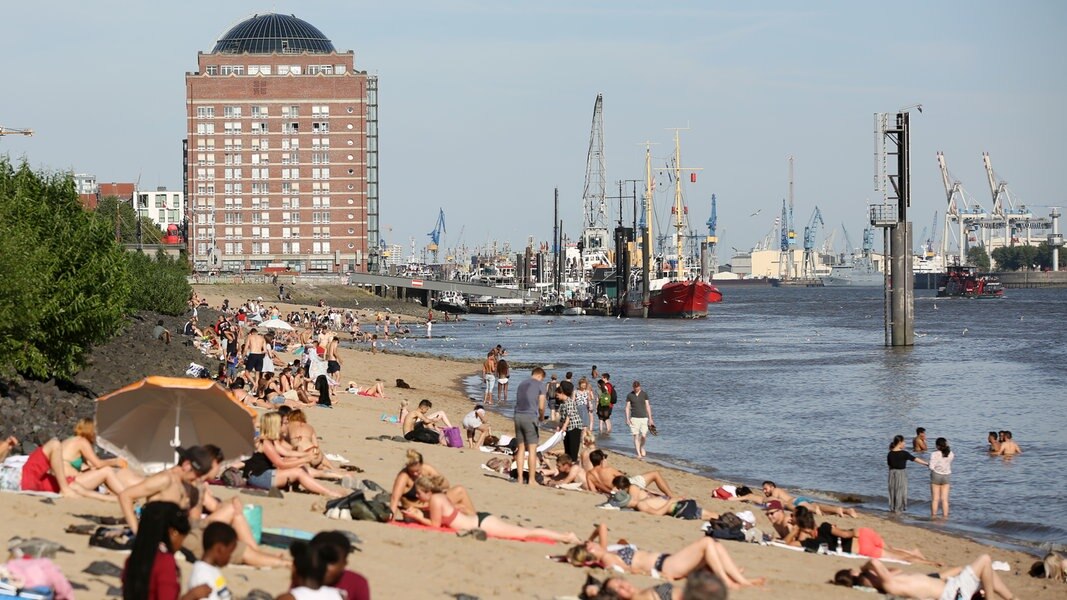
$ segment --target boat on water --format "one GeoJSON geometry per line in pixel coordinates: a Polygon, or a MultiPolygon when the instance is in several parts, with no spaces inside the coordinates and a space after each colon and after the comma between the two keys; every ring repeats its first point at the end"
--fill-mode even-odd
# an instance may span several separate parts
{"type": "Polygon", "coordinates": [[[460,292],[453,290],[448,290],[441,293],[432,305],[433,309],[452,314],[466,314],[470,311],[466,301],[460,292]]]}
{"type": "Polygon", "coordinates": [[[525,314],[534,312],[535,306],[531,300],[520,298],[501,298],[485,296],[472,299],[469,305],[469,312],[475,314],[525,314]]]}
{"type": "Polygon", "coordinates": [[[645,264],[644,270],[639,276],[631,278],[625,309],[626,315],[630,317],[671,318],[684,318],[691,319],[706,318],[708,303],[722,302],[722,293],[713,285],[694,275],[684,250],[687,208],[683,204],[681,186],[680,143],[679,133],[675,130],[674,180],[675,196],[672,211],[674,220],[676,256],[670,261],[656,261],[666,266],[663,277],[652,278],[650,271],[651,236],[650,229],[654,221],[652,211],[654,188],[652,177],[650,147],[646,147],[646,176],[645,229],[643,247],[645,264]]]}
{"type": "Polygon", "coordinates": [[[952,265],[947,268],[939,283],[937,291],[937,297],[950,297],[988,299],[1003,298],[1004,290],[999,280],[995,276],[978,274],[976,267],[965,265],[952,265]]]}
{"type": "Polygon", "coordinates": [[[885,282],[885,275],[875,267],[871,259],[861,259],[849,264],[837,265],[831,268],[830,274],[821,278],[824,286],[831,287],[883,287],[885,282]]]}

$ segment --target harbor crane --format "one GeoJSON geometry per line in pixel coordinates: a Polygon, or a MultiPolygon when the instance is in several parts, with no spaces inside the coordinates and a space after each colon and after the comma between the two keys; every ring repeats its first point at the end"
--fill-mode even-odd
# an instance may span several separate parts
{"type": "Polygon", "coordinates": [[[0,126],[0,136],[11,135],[21,135],[29,137],[33,135],[34,133],[32,129],[27,129],[9,128],[0,126]]]}
{"type": "Polygon", "coordinates": [[[804,230],[803,249],[804,249],[803,264],[803,277],[806,279],[816,279],[815,240],[818,226],[825,226],[820,209],[816,206],[808,223],[804,230]]]}
{"type": "Polygon", "coordinates": [[[991,165],[990,155],[984,151],[982,155],[993,202],[990,227],[996,227],[998,223],[1002,223],[1004,228],[1003,246],[1012,246],[1018,240],[1015,235],[1017,227],[1021,224],[1026,230],[1026,244],[1030,245],[1030,234],[1033,215],[1023,204],[1016,208],[1015,203],[1006,181],[999,180],[991,165]]]}
{"type": "MultiPolygon", "coordinates": [[[[949,243],[952,236],[949,225],[954,222],[958,228],[957,264],[965,263],[970,241],[969,234],[978,230],[980,223],[988,220],[989,216],[977,202],[972,202],[959,180],[954,178],[948,169],[943,152],[937,152],[937,159],[945,190],[947,203],[945,217],[944,231],[942,235],[940,253],[947,263],[954,262],[949,260],[949,243]]],[[[980,240],[976,238],[974,242],[981,244],[980,240]]]]}
{"type": "Polygon", "coordinates": [[[445,227],[445,217],[442,207],[439,211],[439,215],[435,226],[433,230],[426,235],[432,239],[427,248],[432,254],[434,262],[436,263],[438,259],[439,250],[442,234],[446,232],[445,227]]]}

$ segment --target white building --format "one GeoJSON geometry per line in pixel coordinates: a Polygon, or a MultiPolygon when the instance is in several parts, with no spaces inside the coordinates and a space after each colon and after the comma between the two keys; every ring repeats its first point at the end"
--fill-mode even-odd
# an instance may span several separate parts
{"type": "Polygon", "coordinates": [[[171,191],[164,187],[159,187],[153,191],[137,190],[135,194],[137,201],[136,209],[140,217],[147,217],[157,224],[162,231],[166,232],[169,225],[175,225],[180,229],[185,218],[184,194],[180,191],[171,191]]]}

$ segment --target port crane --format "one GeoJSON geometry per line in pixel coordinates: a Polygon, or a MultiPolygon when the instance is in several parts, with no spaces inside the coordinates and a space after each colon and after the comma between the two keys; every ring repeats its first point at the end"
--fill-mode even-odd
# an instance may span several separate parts
{"type": "Polygon", "coordinates": [[[0,136],[11,135],[15,135],[32,136],[34,132],[32,129],[27,129],[9,128],[0,126],[0,136]]]}
{"type": "Polygon", "coordinates": [[[951,237],[950,224],[956,223],[958,230],[958,256],[955,262],[959,264],[965,263],[970,241],[981,242],[969,238],[970,233],[976,231],[981,223],[988,220],[989,216],[976,202],[972,202],[959,180],[954,178],[948,169],[943,152],[937,152],[937,159],[945,190],[947,203],[945,217],[944,231],[942,236],[940,254],[947,262],[954,262],[948,260],[949,242],[951,237]]]}
{"type": "Polygon", "coordinates": [[[814,279],[816,278],[815,241],[818,226],[825,226],[820,209],[816,206],[810,219],[804,230],[803,249],[804,249],[803,264],[803,277],[806,279],[814,279]]]}
{"type": "Polygon", "coordinates": [[[433,255],[433,261],[436,263],[438,259],[439,250],[442,234],[446,232],[445,225],[445,218],[443,208],[440,208],[438,217],[434,229],[426,235],[431,238],[431,241],[427,248],[433,255]]]}
{"type": "Polygon", "coordinates": [[[1002,223],[1004,228],[1003,246],[1010,246],[1019,241],[1015,234],[1017,228],[1021,224],[1026,231],[1026,244],[1030,245],[1031,222],[1034,215],[1021,203],[1017,209],[1012,195],[1008,188],[1007,182],[999,179],[993,170],[988,152],[983,152],[982,156],[993,201],[990,227],[996,227],[998,223],[1002,223]]]}

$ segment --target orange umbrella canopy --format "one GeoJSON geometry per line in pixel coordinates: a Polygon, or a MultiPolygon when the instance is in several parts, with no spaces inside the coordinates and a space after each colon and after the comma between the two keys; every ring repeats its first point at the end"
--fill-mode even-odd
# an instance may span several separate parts
{"type": "Polygon", "coordinates": [[[153,463],[174,464],[174,448],[210,444],[220,447],[228,460],[253,453],[256,412],[242,404],[227,390],[210,379],[179,378],[151,376],[97,399],[96,420],[97,433],[101,446],[136,463],[144,464],[153,463]]]}

